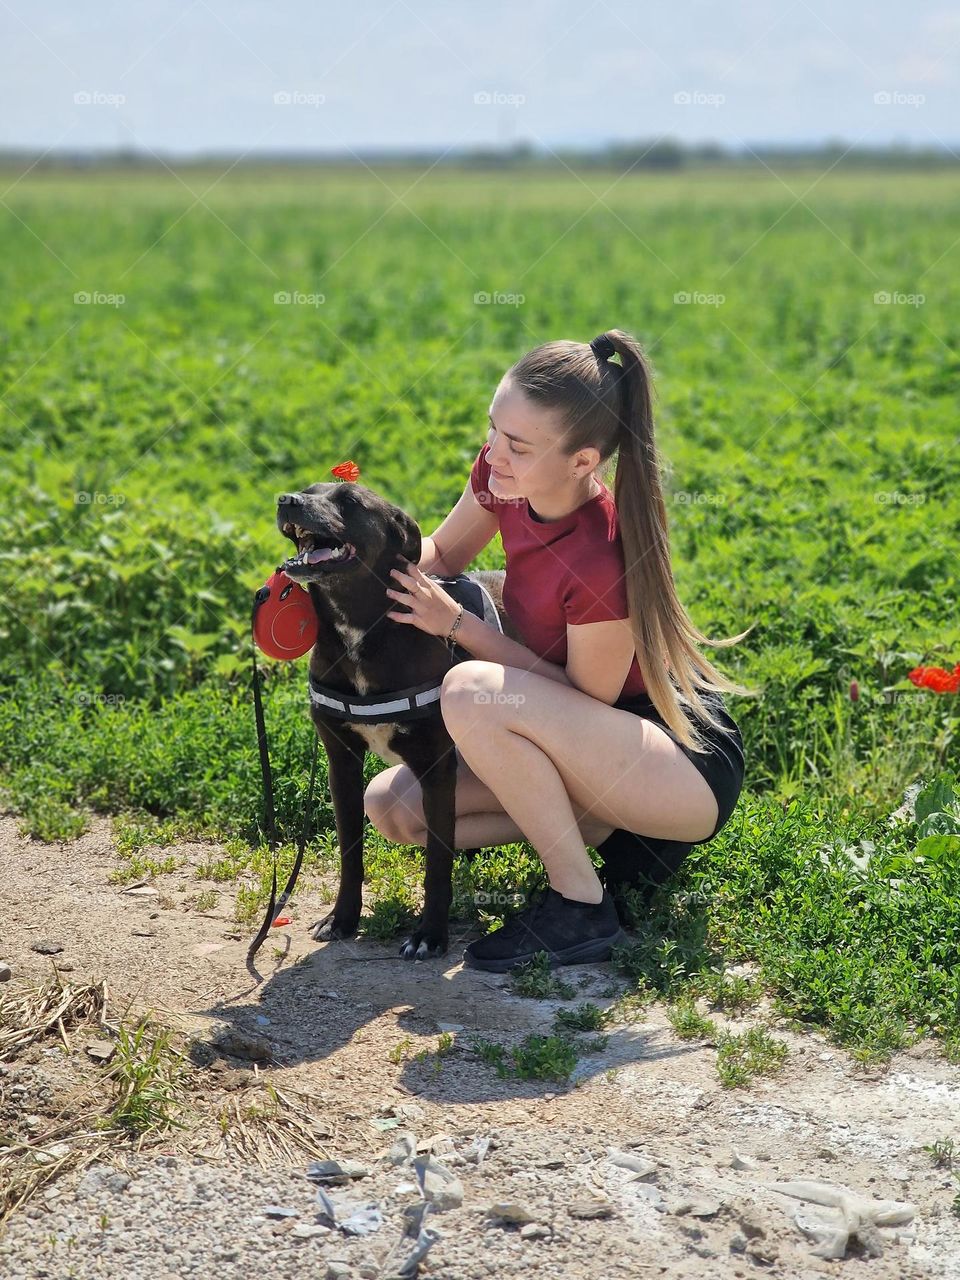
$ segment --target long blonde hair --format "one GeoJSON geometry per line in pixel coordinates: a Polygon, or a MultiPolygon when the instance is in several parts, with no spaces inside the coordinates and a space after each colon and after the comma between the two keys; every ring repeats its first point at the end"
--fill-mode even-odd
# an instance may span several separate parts
{"type": "Polygon", "coordinates": [[[683,707],[715,727],[721,727],[701,698],[700,692],[729,693],[752,696],[759,692],[728,679],[700,654],[695,646],[728,647],[744,639],[756,624],[733,638],[711,640],[698,631],[678,599],[671,564],[667,513],[661,485],[662,462],[655,442],[652,403],[652,373],[638,340],[621,330],[610,330],[594,339],[592,344],[563,341],[548,342],[528,352],[508,371],[507,378],[540,407],[554,411],[560,420],[562,453],[569,456],[584,448],[598,448],[601,466],[618,451],[613,494],[618,516],[624,555],[626,595],[637,659],[648,695],[659,713],[684,745],[701,752],[707,745],[683,707]]]}

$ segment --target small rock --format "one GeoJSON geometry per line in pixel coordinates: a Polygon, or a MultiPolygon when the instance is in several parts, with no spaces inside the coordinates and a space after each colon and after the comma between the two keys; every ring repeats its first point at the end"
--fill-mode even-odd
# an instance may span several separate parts
{"type": "Polygon", "coordinates": [[[61,972],[71,972],[75,970],[76,966],[74,962],[70,960],[63,960],[58,963],[58,967],[61,972]]]}
{"type": "MultiPolygon", "coordinates": [[[[224,1089],[230,1091],[237,1090],[248,1087],[256,1082],[257,1077],[253,1071],[248,1069],[238,1069],[228,1068],[219,1072],[219,1085],[224,1089]]],[[[222,1068],[226,1065],[221,1063],[217,1064],[222,1068]]]]}
{"type": "Polygon", "coordinates": [[[519,1234],[524,1239],[532,1239],[545,1238],[551,1235],[551,1231],[549,1227],[539,1223],[531,1222],[521,1227],[519,1234]]]}
{"type": "Polygon", "coordinates": [[[156,888],[146,885],[136,885],[122,891],[125,896],[147,897],[159,896],[159,892],[156,888]]]}
{"type": "Polygon", "coordinates": [[[424,1198],[428,1200],[440,1211],[459,1207],[463,1203],[464,1190],[461,1182],[450,1170],[432,1156],[416,1158],[414,1165],[424,1198]]]}
{"type": "Polygon", "coordinates": [[[271,1043],[264,1037],[244,1032],[236,1028],[224,1028],[215,1035],[214,1044],[224,1053],[230,1056],[260,1063],[272,1063],[273,1056],[271,1043]]]}
{"type": "Polygon", "coordinates": [[[771,1264],[778,1260],[779,1248],[776,1242],[763,1239],[755,1239],[747,1242],[744,1252],[749,1256],[764,1264],[771,1264]]]}
{"type": "Polygon", "coordinates": [[[157,936],[157,931],[154,929],[136,929],[131,931],[131,937],[137,937],[152,938],[157,936]]]}
{"type": "Polygon", "coordinates": [[[763,1238],[766,1234],[765,1229],[758,1215],[751,1209],[744,1208],[737,1212],[737,1220],[740,1228],[747,1240],[759,1238],[763,1238]]]}
{"type": "Polygon", "coordinates": [[[424,1108],[418,1104],[410,1102],[403,1102],[389,1105],[386,1109],[387,1114],[403,1120],[412,1121],[422,1119],[426,1116],[426,1112],[424,1108]]]}
{"type": "Polygon", "coordinates": [[[417,1150],[417,1138],[412,1132],[404,1132],[399,1135],[387,1154],[387,1158],[393,1165],[402,1165],[413,1158],[417,1150]]]}
{"type": "Polygon", "coordinates": [[[328,1228],[320,1224],[298,1223],[292,1229],[290,1233],[291,1237],[297,1239],[309,1239],[317,1236],[330,1234],[328,1228]]]}
{"type": "Polygon", "coordinates": [[[64,951],[64,947],[61,943],[51,940],[40,940],[30,945],[30,949],[37,953],[45,955],[53,955],[58,954],[64,951]]]}
{"type": "Polygon", "coordinates": [[[570,1216],[577,1219],[585,1220],[611,1218],[614,1212],[613,1205],[608,1201],[598,1198],[594,1199],[574,1202],[568,1206],[567,1210],[570,1216]]]}
{"type": "Polygon", "coordinates": [[[751,1157],[743,1155],[733,1149],[730,1161],[730,1167],[737,1170],[753,1170],[758,1168],[758,1162],[751,1157]]]}
{"type": "Polygon", "coordinates": [[[439,1032],[444,1033],[453,1033],[460,1032],[464,1030],[463,1024],[448,1022],[438,1022],[437,1025],[439,1032]]]}
{"type": "Polygon", "coordinates": [[[263,1212],[266,1217],[273,1219],[282,1219],[293,1218],[299,1216],[299,1211],[287,1207],[276,1205],[269,1205],[264,1207],[263,1212]]]}
{"type": "Polygon", "coordinates": [[[689,1214],[697,1218],[713,1217],[720,1211],[721,1205],[719,1201],[705,1196],[689,1196],[675,1202],[671,1207],[674,1214],[679,1215],[689,1214]]]}
{"type": "Polygon", "coordinates": [[[340,1160],[312,1161],[307,1170],[307,1176],[311,1181],[324,1185],[345,1185],[352,1180],[361,1179],[368,1176],[369,1170],[362,1163],[352,1160],[344,1159],[340,1160]]]}
{"type": "Polygon", "coordinates": [[[638,1179],[643,1179],[656,1176],[657,1166],[654,1162],[644,1157],[611,1149],[606,1159],[614,1166],[628,1170],[634,1173],[638,1179]]]}
{"type": "Polygon", "coordinates": [[[116,1050],[116,1042],[109,1039],[98,1039],[87,1043],[85,1047],[86,1054],[93,1060],[102,1064],[108,1063],[114,1057],[116,1050]]]}
{"type": "Polygon", "coordinates": [[[12,977],[12,970],[10,966],[4,962],[0,962],[0,982],[8,982],[12,977]]]}
{"type": "MultiPolygon", "coordinates": [[[[53,1144],[45,1149],[38,1149],[34,1151],[34,1159],[38,1165],[42,1165],[52,1163],[70,1154],[69,1144],[61,1142],[53,1144]]],[[[56,1196],[60,1193],[58,1189],[51,1188],[56,1196]]]]}
{"type": "Polygon", "coordinates": [[[328,1260],[326,1274],[326,1280],[349,1280],[353,1273],[349,1263],[347,1261],[339,1259],[328,1260]]]}
{"type": "Polygon", "coordinates": [[[531,1224],[535,1222],[535,1215],[524,1205],[518,1202],[510,1201],[499,1201],[490,1205],[486,1212],[488,1216],[501,1220],[506,1223],[517,1225],[531,1224]]]}

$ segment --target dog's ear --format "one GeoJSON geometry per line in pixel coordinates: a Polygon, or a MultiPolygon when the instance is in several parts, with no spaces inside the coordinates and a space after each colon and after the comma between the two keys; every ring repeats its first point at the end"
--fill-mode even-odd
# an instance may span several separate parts
{"type": "Polygon", "coordinates": [[[399,530],[401,541],[400,554],[413,564],[418,564],[422,549],[422,539],[419,525],[405,512],[399,509],[395,515],[395,522],[399,530]]]}

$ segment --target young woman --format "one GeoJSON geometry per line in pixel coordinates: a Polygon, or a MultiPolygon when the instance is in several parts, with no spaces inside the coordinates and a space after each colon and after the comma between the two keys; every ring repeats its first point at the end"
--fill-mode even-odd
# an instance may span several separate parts
{"type": "MultiPolygon", "coordinates": [[[[476,457],[463,497],[433,536],[424,538],[420,564],[397,568],[387,596],[410,607],[386,616],[441,637],[453,636],[475,658],[452,667],[443,683],[441,710],[458,752],[455,847],[471,849],[527,839],[544,863],[550,887],[509,922],[465,948],[465,963],[500,973],[546,950],[553,965],[608,959],[613,944],[623,940],[611,886],[646,876],[648,884],[669,876],[692,846],[712,839],[729,818],[742,788],[744,764],[741,733],[724,706],[723,692],[752,693],[719,673],[694,645],[731,646],[750,632],[715,642],[698,632],[676,597],[651,402],[651,373],[638,341],[615,329],[587,343],[552,341],[529,352],[505,374],[491,403],[488,442],[476,457]],[[462,572],[499,529],[505,554],[504,606],[526,644],[509,639],[460,607],[428,574],[453,575],[462,572]],[[613,494],[596,472],[616,452],[618,456],[613,494]],[[587,843],[604,856],[606,889],[591,864],[587,843]]],[[[367,787],[365,811],[381,832],[401,842],[426,844],[421,788],[407,765],[383,770],[367,787]]]]}

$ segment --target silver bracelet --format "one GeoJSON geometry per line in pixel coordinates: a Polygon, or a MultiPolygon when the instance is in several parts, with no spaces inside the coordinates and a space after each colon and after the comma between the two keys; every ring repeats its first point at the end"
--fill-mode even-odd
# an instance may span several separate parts
{"type": "Polygon", "coordinates": [[[446,642],[452,651],[455,646],[454,637],[460,625],[463,616],[464,606],[460,603],[458,615],[449,632],[446,638],[446,642]]]}

